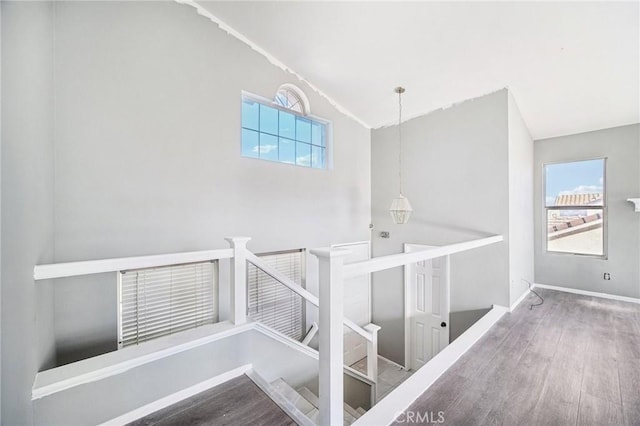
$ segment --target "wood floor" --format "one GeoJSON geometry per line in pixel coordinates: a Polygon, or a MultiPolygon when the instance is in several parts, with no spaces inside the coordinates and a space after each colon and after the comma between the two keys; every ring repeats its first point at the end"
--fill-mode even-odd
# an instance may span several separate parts
{"type": "Polygon", "coordinates": [[[242,375],[207,391],[201,393],[129,424],[133,426],[157,426],[236,425],[240,426],[253,425],[295,425],[294,421],[289,417],[265,394],[247,377],[242,375]]]}
{"type": "Polygon", "coordinates": [[[507,314],[449,370],[399,417],[397,424],[425,424],[439,420],[438,412],[442,412],[443,424],[458,425],[640,425],[640,305],[546,290],[538,290],[545,299],[545,304],[529,310],[529,305],[536,302],[535,295],[529,295],[512,314],[507,314]]]}

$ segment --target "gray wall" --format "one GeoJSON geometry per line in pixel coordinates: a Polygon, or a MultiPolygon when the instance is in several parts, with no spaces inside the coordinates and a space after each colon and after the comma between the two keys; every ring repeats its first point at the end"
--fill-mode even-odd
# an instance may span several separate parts
{"type": "MultiPolygon", "coordinates": [[[[313,114],[333,121],[333,170],[316,170],[240,157],[240,117],[242,89],[271,99],[282,83],[298,83],[291,75],[271,65],[267,60],[196,13],[194,8],[170,2],[59,2],[56,9],[55,68],[56,119],[55,134],[55,261],[66,261],[184,251],[227,247],[223,236],[244,234],[253,238],[248,247],[256,252],[323,245],[369,239],[370,213],[370,131],[337,112],[327,101],[299,83],[310,99],[313,114]]],[[[116,348],[116,292],[113,275],[69,280],[56,284],[56,336],[60,364],[116,348]]]]}
{"type": "MultiPolygon", "coordinates": [[[[373,256],[379,256],[402,252],[404,243],[420,243],[430,245],[443,245],[500,233],[509,241],[509,195],[507,90],[501,91],[416,118],[403,123],[404,179],[404,192],[412,204],[414,211],[408,225],[393,225],[388,211],[391,201],[398,193],[397,157],[398,153],[397,126],[373,130],[372,135],[372,186],[373,256]],[[391,231],[390,239],[379,238],[379,231],[391,231]]],[[[490,307],[492,304],[509,305],[509,263],[507,241],[451,256],[451,311],[463,311],[490,307]]],[[[380,334],[380,354],[402,364],[404,360],[404,310],[402,272],[400,268],[373,274],[373,322],[382,326],[380,334]]]]}
{"type": "Polygon", "coordinates": [[[534,283],[534,278],[534,224],[533,187],[534,173],[533,169],[534,143],[518,108],[516,101],[509,91],[508,101],[509,149],[509,224],[510,234],[509,243],[510,306],[529,289],[527,282],[534,283]]]}
{"type": "Polygon", "coordinates": [[[481,318],[491,310],[491,308],[483,308],[483,309],[455,312],[450,312],[449,325],[449,342],[452,342],[461,335],[481,318]]]}
{"type": "Polygon", "coordinates": [[[55,281],[55,295],[52,283],[34,283],[32,277],[34,264],[226,247],[224,235],[247,235],[254,238],[249,247],[256,252],[298,247],[309,247],[368,239],[370,218],[370,131],[340,114],[326,101],[191,9],[173,2],[2,2],[2,266],[2,424],[29,424],[32,420],[30,392],[36,370],[116,348],[116,296],[114,276],[55,281]],[[309,95],[313,114],[333,121],[333,170],[314,170],[240,157],[240,111],[241,89],[271,98],[280,84],[296,83],[309,95]]]}
{"type": "Polygon", "coordinates": [[[640,214],[634,212],[633,207],[626,199],[640,196],[640,124],[631,125],[579,134],[535,141],[535,278],[537,283],[552,285],[638,298],[640,293],[640,214]],[[544,251],[545,227],[543,205],[543,165],[547,163],[589,159],[607,157],[606,185],[608,209],[607,219],[608,241],[608,259],[548,253],[544,251]],[[604,272],[610,272],[611,281],[603,281],[604,272]]]}
{"type": "Polygon", "coordinates": [[[2,424],[10,425],[30,423],[32,419],[30,391],[36,371],[51,365],[55,359],[53,341],[52,290],[49,283],[33,284],[33,264],[50,262],[53,257],[53,208],[52,93],[52,4],[37,2],[2,2],[2,137],[1,192],[2,215],[1,219],[2,235],[1,281],[2,285],[2,424]]]}

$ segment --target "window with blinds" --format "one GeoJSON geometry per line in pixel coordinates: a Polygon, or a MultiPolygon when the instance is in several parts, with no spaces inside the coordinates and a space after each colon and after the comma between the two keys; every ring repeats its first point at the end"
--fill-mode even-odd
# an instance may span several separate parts
{"type": "MultiPolygon", "coordinates": [[[[303,298],[265,273],[249,262],[247,271],[248,291],[248,315],[255,320],[269,326],[295,340],[302,340],[305,330],[305,314],[303,298]]],[[[258,255],[263,261],[298,284],[304,287],[304,251],[299,250],[258,255]]]]}
{"type": "Polygon", "coordinates": [[[119,348],[121,348],[218,321],[218,302],[217,261],[182,265],[125,271],[118,274],[118,300],[119,304],[118,327],[119,348]]]}

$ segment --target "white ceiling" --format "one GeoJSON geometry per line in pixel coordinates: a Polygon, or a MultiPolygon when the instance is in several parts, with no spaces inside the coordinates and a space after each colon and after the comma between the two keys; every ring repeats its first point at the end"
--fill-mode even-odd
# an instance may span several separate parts
{"type": "Polygon", "coordinates": [[[534,139],[575,133],[640,122],[640,13],[638,1],[621,3],[607,2],[314,2],[305,1],[213,2],[199,1],[200,5],[309,81],[369,126],[375,128],[397,121],[397,98],[392,89],[401,84],[408,90],[403,97],[404,117],[413,117],[506,87],[511,89],[534,139]]]}

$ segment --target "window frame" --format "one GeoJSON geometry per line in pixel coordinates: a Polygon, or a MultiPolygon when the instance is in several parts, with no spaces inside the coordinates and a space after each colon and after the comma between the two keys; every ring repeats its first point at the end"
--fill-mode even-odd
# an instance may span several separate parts
{"type": "Polygon", "coordinates": [[[302,90],[296,86],[292,84],[287,83],[280,86],[277,91],[272,102],[276,105],[291,111],[299,113],[303,115],[307,116],[311,113],[308,99],[302,90]],[[300,107],[302,111],[297,111],[289,107],[284,106],[279,104],[277,100],[278,95],[282,92],[289,92],[293,94],[298,100],[300,107]]]}
{"type": "MultiPolygon", "coordinates": [[[[239,128],[240,138],[240,156],[244,159],[266,161],[270,163],[280,164],[288,166],[294,166],[307,169],[322,171],[327,171],[333,169],[333,125],[331,121],[326,119],[309,113],[303,114],[291,109],[285,108],[277,104],[274,99],[269,99],[259,95],[246,91],[242,90],[240,102],[240,124],[239,128]],[[242,154],[242,131],[244,128],[242,125],[242,104],[245,100],[249,100],[289,114],[315,122],[323,125],[325,130],[324,151],[325,149],[324,167],[320,168],[293,163],[289,163],[277,160],[270,160],[265,158],[246,156],[242,154]]],[[[309,142],[310,147],[317,146],[309,142]]],[[[303,105],[308,104],[303,98],[303,105]]],[[[305,106],[305,110],[308,111],[308,106],[305,106]]],[[[282,87],[280,87],[276,93],[277,94],[282,87]]],[[[289,86],[286,90],[292,90],[289,86]]],[[[257,133],[262,133],[258,129],[257,133]]],[[[294,143],[299,143],[295,139],[294,143]]],[[[299,89],[294,91],[298,93],[299,89]]],[[[252,131],[256,130],[246,129],[252,131]]]]}
{"type": "Polygon", "coordinates": [[[546,162],[542,164],[542,219],[543,224],[542,229],[542,238],[544,249],[544,254],[554,256],[576,256],[604,260],[608,260],[608,201],[607,178],[607,169],[608,157],[589,157],[586,158],[546,162]],[[551,165],[566,164],[596,160],[603,160],[603,181],[602,188],[603,197],[601,206],[576,205],[568,206],[548,206],[546,201],[547,179],[546,167],[551,165]],[[583,209],[587,210],[594,209],[598,209],[602,210],[602,255],[585,253],[565,252],[549,250],[548,243],[548,219],[550,210],[576,210],[583,209]]]}

